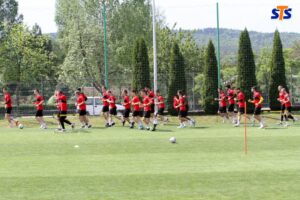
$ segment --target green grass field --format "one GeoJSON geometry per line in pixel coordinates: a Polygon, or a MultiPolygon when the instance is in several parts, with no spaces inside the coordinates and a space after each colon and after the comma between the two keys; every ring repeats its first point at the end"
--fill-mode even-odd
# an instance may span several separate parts
{"type": "MultiPolygon", "coordinates": [[[[275,121],[269,121],[269,128],[265,130],[259,130],[253,127],[248,127],[249,141],[249,152],[246,156],[243,151],[244,132],[242,128],[235,128],[228,124],[223,124],[215,117],[199,117],[197,127],[178,130],[175,123],[168,126],[160,126],[158,131],[154,133],[119,127],[104,129],[99,120],[93,120],[95,128],[85,131],[78,130],[62,134],[54,132],[54,128],[43,131],[33,127],[37,124],[26,120],[24,130],[3,128],[6,124],[1,120],[0,137],[0,200],[7,200],[172,200],[294,200],[300,200],[300,124],[285,128],[275,125],[275,121]],[[178,144],[172,144],[167,140],[173,135],[178,139],[178,144]]],[[[171,120],[176,123],[176,118],[171,120]]]]}

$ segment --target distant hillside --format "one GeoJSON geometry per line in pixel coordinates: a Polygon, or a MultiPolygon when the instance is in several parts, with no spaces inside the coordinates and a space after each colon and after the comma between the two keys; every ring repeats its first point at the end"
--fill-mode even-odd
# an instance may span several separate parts
{"type": "MultiPolygon", "coordinates": [[[[220,29],[221,56],[223,58],[236,60],[237,51],[238,51],[239,36],[241,31],[240,30],[226,29],[220,29]]],[[[250,31],[249,33],[251,38],[252,46],[254,53],[258,54],[262,48],[272,48],[273,33],[264,33],[260,32],[250,31]]],[[[194,36],[198,44],[201,46],[207,45],[209,38],[213,40],[214,44],[216,44],[216,39],[217,37],[215,28],[205,28],[207,29],[195,30],[194,36]]],[[[300,41],[300,33],[292,33],[282,32],[281,37],[284,48],[288,48],[292,46],[295,41],[300,41]]],[[[57,39],[57,33],[50,33],[50,35],[53,39],[57,39]]]]}
{"type": "MultiPolygon", "coordinates": [[[[236,55],[238,50],[239,37],[241,30],[225,29],[220,29],[220,39],[221,53],[223,58],[229,56],[231,57],[236,55]]],[[[251,37],[252,47],[255,53],[259,53],[262,48],[272,48],[273,33],[264,33],[252,31],[249,31],[250,39],[251,37]]],[[[199,45],[203,46],[208,44],[209,38],[213,40],[214,44],[216,44],[217,36],[217,32],[215,28],[208,28],[206,29],[196,30],[194,36],[199,45]]],[[[281,37],[284,48],[288,48],[292,46],[295,41],[300,41],[300,33],[292,33],[282,32],[281,37]]]]}

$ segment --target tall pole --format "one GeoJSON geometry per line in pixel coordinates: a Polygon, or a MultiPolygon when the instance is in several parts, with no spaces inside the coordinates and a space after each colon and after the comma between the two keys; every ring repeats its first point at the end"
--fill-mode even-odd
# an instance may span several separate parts
{"type": "Polygon", "coordinates": [[[155,0],[153,0],[152,9],[153,27],[153,60],[154,68],[153,66],[154,70],[154,91],[156,92],[157,88],[158,90],[157,79],[157,49],[156,32],[156,21],[155,0]]]}
{"type": "Polygon", "coordinates": [[[217,13],[217,41],[218,53],[217,51],[218,57],[218,86],[220,89],[221,85],[221,70],[220,55],[220,38],[219,23],[219,6],[218,1],[216,5],[217,13]]]}
{"type": "Polygon", "coordinates": [[[105,73],[105,85],[108,89],[109,88],[108,75],[108,58],[107,41],[107,26],[106,11],[106,7],[105,0],[102,0],[103,7],[102,11],[103,19],[104,38],[104,57],[105,73]]]}

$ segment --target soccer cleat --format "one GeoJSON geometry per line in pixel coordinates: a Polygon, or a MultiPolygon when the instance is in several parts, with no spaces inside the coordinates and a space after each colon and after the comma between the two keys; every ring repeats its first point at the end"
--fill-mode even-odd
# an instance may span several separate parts
{"type": "Polygon", "coordinates": [[[196,121],[194,120],[192,120],[192,126],[195,127],[196,123],[196,121]]]}
{"type": "Polygon", "coordinates": [[[157,126],[157,124],[154,124],[154,125],[151,131],[155,131],[157,126]]]}
{"type": "Polygon", "coordinates": [[[150,129],[150,127],[146,127],[146,130],[149,131],[150,129]]]}
{"type": "Polygon", "coordinates": [[[76,128],[75,127],[75,123],[72,123],[71,126],[72,129],[76,128]]]}
{"type": "Polygon", "coordinates": [[[237,123],[233,125],[235,126],[233,127],[239,127],[241,125],[237,123]]]}
{"type": "Polygon", "coordinates": [[[134,124],[136,123],[132,122],[130,124],[130,129],[133,129],[134,128],[134,124]]]}
{"type": "Polygon", "coordinates": [[[89,125],[89,124],[84,127],[88,129],[92,128],[92,125],[89,125]]]}
{"type": "Polygon", "coordinates": [[[110,127],[109,123],[106,123],[105,127],[110,127]]]}
{"type": "Polygon", "coordinates": [[[115,126],[115,122],[114,122],[109,126],[111,127],[115,126]]]}

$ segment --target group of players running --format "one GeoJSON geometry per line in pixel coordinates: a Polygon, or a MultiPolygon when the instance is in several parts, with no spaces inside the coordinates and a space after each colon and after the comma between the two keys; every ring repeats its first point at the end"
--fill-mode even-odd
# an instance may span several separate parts
{"type": "MultiPolygon", "coordinates": [[[[155,93],[147,87],[139,91],[135,90],[132,90],[130,96],[128,90],[122,90],[122,104],[124,107],[124,111],[121,117],[117,115],[116,97],[111,90],[108,90],[102,85],[102,95],[101,99],[103,103],[102,111],[106,127],[111,127],[115,125],[114,119],[119,119],[124,127],[127,121],[130,128],[134,128],[136,124],[139,129],[143,129],[155,131],[159,120],[164,124],[168,122],[168,118],[164,116],[165,106],[164,98],[158,89],[155,93]],[[155,106],[157,106],[157,112],[155,112],[155,106]],[[130,114],[132,111],[132,116],[130,119],[130,114]]],[[[57,119],[59,126],[58,131],[64,132],[66,129],[65,124],[71,125],[71,128],[75,128],[75,124],[70,122],[67,118],[68,114],[68,104],[66,95],[60,90],[56,90],[54,94],[58,111],[58,113],[55,118],[57,119]]],[[[178,97],[174,96],[174,108],[178,111],[180,122],[179,128],[184,128],[188,121],[191,125],[195,125],[195,121],[187,116],[187,111],[186,98],[182,91],[178,91],[178,97]]],[[[81,128],[90,128],[92,127],[87,116],[87,108],[86,104],[87,98],[85,94],[79,88],[74,92],[77,99],[76,103],[79,120],[81,124],[81,128]]],[[[35,89],[33,92],[35,96],[35,100],[34,104],[36,108],[36,119],[39,123],[41,129],[47,129],[47,126],[43,117],[44,104],[44,100],[39,90],[35,89]]],[[[10,94],[7,89],[8,88],[3,87],[5,110],[5,119],[9,122],[10,127],[17,126],[21,124],[19,121],[14,119],[11,115],[13,106],[12,105],[12,99],[10,94]]]]}
{"type": "MultiPolygon", "coordinates": [[[[127,121],[130,128],[134,128],[136,124],[139,129],[143,129],[155,131],[159,120],[164,124],[168,122],[168,118],[164,116],[165,106],[165,101],[159,90],[155,92],[151,90],[147,87],[139,91],[133,89],[130,95],[127,89],[122,91],[122,104],[125,109],[121,117],[117,115],[116,96],[109,90],[102,86],[102,95],[101,99],[103,103],[102,111],[106,127],[111,127],[115,125],[114,118],[120,120],[124,127],[127,121]],[[157,112],[154,111],[157,105],[157,112]],[[132,117],[129,116],[132,111],[132,117]]],[[[223,118],[223,122],[232,119],[232,123],[237,127],[240,126],[242,115],[245,114],[246,107],[245,94],[238,88],[234,89],[228,84],[225,91],[218,89],[219,97],[214,100],[219,101],[219,108],[218,113],[223,118]],[[235,112],[236,103],[238,108],[237,115],[235,112]]],[[[71,128],[75,128],[75,124],[70,122],[67,118],[68,114],[67,96],[60,90],[56,90],[54,94],[58,111],[56,118],[59,125],[58,131],[65,132],[65,124],[71,125],[71,128]]],[[[180,124],[179,128],[185,128],[187,124],[195,127],[195,120],[188,116],[188,109],[186,97],[183,92],[179,90],[173,100],[173,107],[178,113],[180,124]]],[[[290,96],[286,89],[279,85],[279,96],[278,100],[281,104],[281,119],[280,124],[288,125],[288,119],[297,120],[291,113],[291,103],[290,96]]],[[[87,116],[86,96],[79,87],[75,92],[77,110],[82,128],[90,128],[92,127],[87,116]]],[[[264,100],[261,94],[256,87],[252,87],[253,100],[247,100],[255,106],[253,115],[254,119],[258,121],[261,129],[266,127],[261,115],[262,104],[264,100]]],[[[43,108],[44,100],[38,89],[33,90],[36,99],[34,103],[36,107],[36,119],[39,123],[41,129],[48,129],[43,116],[43,108]]],[[[19,126],[22,124],[11,116],[12,108],[12,100],[9,91],[4,87],[3,89],[5,109],[5,117],[9,123],[10,127],[14,125],[19,126]]]]}
{"type": "MultiPolygon", "coordinates": [[[[224,90],[218,88],[219,98],[214,99],[219,101],[219,109],[218,114],[223,118],[223,122],[231,118],[233,123],[236,127],[240,126],[241,119],[243,114],[245,114],[246,108],[245,94],[238,88],[235,89],[228,85],[227,84],[225,92],[224,90]],[[238,111],[236,115],[235,111],[235,106],[237,103],[238,111]]],[[[292,106],[290,96],[286,89],[282,86],[278,86],[279,96],[277,100],[281,103],[281,116],[280,125],[288,126],[288,119],[292,119],[294,121],[298,120],[291,114],[292,106]]],[[[260,125],[259,128],[262,129],[266,127],[266,125],[261,116],[262,106],[264,99],[259,91],[256,87],[251,87],[251,91],[253,94],[253,99],[248,100],[248,102],[254,104],[253,118],[258,121],[260,125]]],[[[249,116],[245,116],[249,119],[249,116]]]]}

